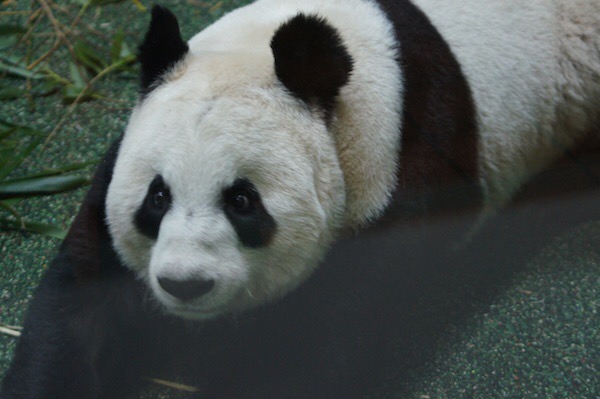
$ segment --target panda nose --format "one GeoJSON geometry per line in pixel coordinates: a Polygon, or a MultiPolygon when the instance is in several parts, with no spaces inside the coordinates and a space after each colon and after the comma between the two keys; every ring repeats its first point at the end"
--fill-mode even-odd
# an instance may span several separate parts
{"type": "Polygon", "coordinates": [[[187,301],[201,297],[210,291],[213,287],[215,283],[214,280],[206,280],[202,279],[196,280],[175,280],[167,278],[158,278],[158,282],[162,289],[173,296],[183,301],[187,301]]]}

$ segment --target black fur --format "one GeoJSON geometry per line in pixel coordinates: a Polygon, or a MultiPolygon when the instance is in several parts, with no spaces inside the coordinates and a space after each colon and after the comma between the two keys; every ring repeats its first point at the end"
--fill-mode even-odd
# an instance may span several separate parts
{"type": "Polygon", "coordinates": [[[104,202],[119,144],[117,140],[99,166],[90,190],[61,247],[59,253],[45,273],[30,305],[24,323],[24,330],[16,349],[14,359],[4,378],[0,395],[1,399],[98,398],[120,397],[140,381],[140,371],[130,373],[141,359],[139,349],[146,337],[138,337],[136,332],[144,323],[143,287],[121,264],[111,245],[111,240],[105,223],[104,202]],[[121,378],[131,379],[129,383],[121,378]]]}
{"type": "Polygon", "coordinates": [[[141,93],[142,97],[149,93],[160,81],[163,75],[179,61],[183,59],[189,50],[187,43],[183,40],[181,36],[177,19],[173,13],[166,8],[155,4],[152,10],[152,16],[149,29],[146,34],[144,41],[139,47],[138,52],[138,58],[141,64],[141,93]]]}
{"type": "Polygon", "coordinates": [[[408,0],[376,0],[394,25],[396,37],[400,44],[398,62],[402,70],[404,89],[401,135],[402,139],[397,191],[393,202],[387,210],[388,218],[405,217],[412,218],[443,211],[478,206],[482,203],[483,196],[478,179],[478,131],[475,116],[475,107],[468,83],[459,64],[448,45],[424,13],[408,0]]]}
{"type": "Polygon", "coordinates": [[[252,248],[258,248],[268,245],[274,235],[277,226],[275,221],[264,206],[257,190],[251,182],[245,179],[239,179],[230,187],[223,191],[223,208],[226,215],[236,232],[241,243],[245,246],[252,248]],[[242,192],[248,197],[249,204],[249,208],[243,212],[237,211],[233,203],[235,194],[242,192]]]}
{"type": "Polygon", "coordinates": [[[279,27],[271,41],[271,46],[275,60],[275,71],[278,78],[293,94],[309,104],[315,103],[330,112],[341,87],[348,82],[353,66],[353,62],[337,31],[323,18],[312,15],[299,14],[279,27]]]}
{"type": "Polygon", "coordinates": [[[150,184],[145,198],[140,207],[136,212],[134,216],[134,224],[140,232],[150,238],[155,239],[158,237],[161,221],[170,208],[171,200],[170,195],[170,191],[168,187],[161,176],[157,175],[150,184]],[[163,193],[165,203],[160,206],[156,206],[154,197],[160,192],[163,193]]]}

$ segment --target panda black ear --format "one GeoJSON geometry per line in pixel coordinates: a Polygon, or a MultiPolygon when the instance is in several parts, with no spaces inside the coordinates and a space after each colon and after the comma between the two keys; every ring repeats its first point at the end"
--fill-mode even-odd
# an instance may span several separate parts
{"type": "Polygon", "coordinates": [[[310,104],[315,102],[329,112],[335,103],[335,99],[341,87],[347,83],[352,70],[353,62],[336,29],[329,24],[324,18],[314,15],[299,14],[278,27],[271,41],[271,47],[275,62],[275,71],[278,78],[292,93],[304,101],[310,104]]]}
{"type": "Polygon", "coordinates": [[[187,54],[188,50],[188,45],[182,38],[180,33],[179,26],[176,16],[168,9],[159,5],[155,5],[152,9],[151,22],[143,43],[139,46],[138,53],[138,58],[141,64],[141,92],[142,96],[149,93],[164,73],[187,54]]]}

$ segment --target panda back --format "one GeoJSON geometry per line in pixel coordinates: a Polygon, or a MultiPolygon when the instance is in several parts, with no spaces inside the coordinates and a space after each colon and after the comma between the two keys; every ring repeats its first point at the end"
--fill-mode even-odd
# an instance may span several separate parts
{"type": "Polygon", "coordinates": [[[527,178],[543,169],[581,141],[599,120],[600,112],[597,106],[600,97],[600,3],[587,1],[502,2],[469,0],[458,2],[449,2],[434,0],[413,0],[424,11],[449,44],[465,75],[474,97],[479,128],[480,181],[487,191],[487,203],[497,206],[507,201],[527,178]]]}

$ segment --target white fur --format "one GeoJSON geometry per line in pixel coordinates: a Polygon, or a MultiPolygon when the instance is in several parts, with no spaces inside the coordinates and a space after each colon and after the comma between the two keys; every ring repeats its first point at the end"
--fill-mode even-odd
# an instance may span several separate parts
{"type": "MultiPolygon", "coordinates": [[[[262,0],[232,12],[194,37],[190,41],[191,52],[198,55],[227,52],[241,54],[244,63],[247,58],[266,58],[268,65],[273,62],[269,47],[270,41],[277,27],[300,12],[323,16],[338,30],[355,64],[349,83],[342,90],[332,131],[346,183],[347,206],[344,224],[350,228],[357,228],[376,218],[384,209],[395,186],[399,142],[400,114],[402,107],[402,91],[401,76],[397,62],[397,50],[392,25],[380,9],[370,2],[361,0],[262,0]]],[[[273,79],[273,66],[269,65],[264,71],[273,79]]],[[[221,65],[225,70],[228,65],[221,65]]]]}
{"type": "MultiPolygon", "coordinates": [[[[190,53],[134,111],[121,147],[107,198],[107,218],[116,249],[127,265],[148,282],[156,296],[171,312],[185,317],[204,318],[232,311],[239,311],[278,298],[303,281],[317,265],[330,243],[342,229],[355,229],[376,218],[384,210],[395,187],[403,88],[392,27],[378,7],[369,0],[261,0],[228,14],[190,40],[190,53]],[[299,12],[324,16],[339,32],[355,63],[349,84],[343,86],[329,131],[320,116],[289,94],[276,79],[269,43],[277,27],[299,12]],[[239,177],[248,177],[257,186],[266,208],[278,225],[273,242],[263,248],[249,249],[242,246],[219,205],[220,191],[239,177]],[[163,220],[156,242],[141,235],[133,225],[132,218],[156,173],[163,175],[173,194],[174,204],[163,220]],[[184,305],[163,291],[157,283],[157,277],[215,279],[216,287],[203,298],[184,305]]],[[[600,26],[598,1],[559,1],[416,0],[454,50],[472,88],[480,127],[480,169],[490,204],[501,204],[525,178],[555,159],[563,149],[575,143],[598,117],[600,26]]]]}
{"type": "Polygon", "coordinates": [[[503,204],[528,177],[542,169],[582,139],[600,119],[600,2],[593,0],[544,0],[524,1],[512,0],[492,1],[470,0],[458,1],[436,0],[417,0],[413,2],[426,13],[448,43],[460,63],[472,90],[476,106],[480,132],[480,169],[482,185],[487,189],[487,201],[492,208],[503,204]]]}

